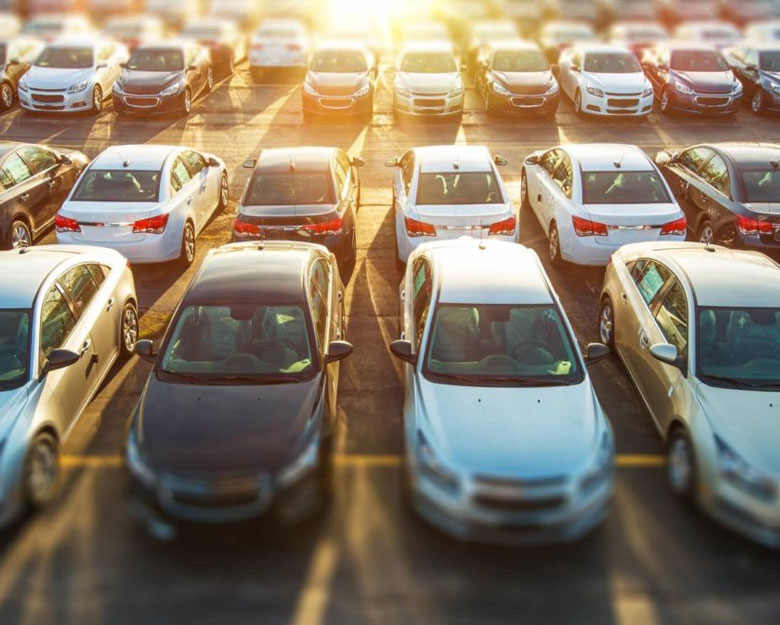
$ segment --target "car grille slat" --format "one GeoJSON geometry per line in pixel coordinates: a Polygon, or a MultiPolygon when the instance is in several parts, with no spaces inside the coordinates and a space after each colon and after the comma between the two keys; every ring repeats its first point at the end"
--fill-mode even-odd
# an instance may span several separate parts
{"type": "Polygon", "coordinates": [[[618,108],[629,108],[637,106],[639,103],[639,99],[614,99],[612,98],[607,100],[608,106],[618,108]]]}
{"type": "Polygon", "coordinates": [[[445,106],[446,100],[442,98],[432,98],[428,99],[414,99],[414,107],[425,108],[439,108],[445,106]]]}
{"type": "Polygon", "coordinates": [[[695,99],[697,103],[704,106],[723,106],[729,103],[729,97],[705,96],[699,96],[695,99]]]}
{"type": "Polygon", "coordinates": [[[64,101],[64,97],[60,95],[50,95],[33,93],[32,95],[32,99],[37,102],[45,103],[58,104],[62,104],[64,101]]]}
{"type": "Polygon", "coordinates": [[[534,498],[524,498],[493,495],[481,493],[474,496],[474,502],[478,505],[487,508],[510,512],[542,512],[556,509],[562,506],[566,501],[565,497],[559,495],[534,498]]]}

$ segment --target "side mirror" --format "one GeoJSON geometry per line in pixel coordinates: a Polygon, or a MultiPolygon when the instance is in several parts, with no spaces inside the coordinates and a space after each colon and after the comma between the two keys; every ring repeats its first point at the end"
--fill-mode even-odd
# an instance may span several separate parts
{"type": "Polygon", "coordinates": [[[388,160],[384,163],[386,167],[398,167],[400,164],[400,160],[397,156],[393,158],[388,160]]]}
{"type": "Polygon", "coordinates": [[[154,344],[152,340],[145,339],[143,340],[137,341],[135,348],[135,353],[144,360],[153,363],[156,359],[157,354],[154,350],[154,344]]]}
{"type": "Polygon", "coordinates": [[[207,163],[209,167],[217,167],[221,165],[220,162],[214,157],[212,156],[208,158],[207,163]]]}
{"type": "Polygon", "coordinates": [[[363,158],[359,157],[352,157],[350,160],[350,164],[355,167],[361,167],[365,166],[365,162],[363,158]]]}
{"type": "Polygon", "coordinates": [[[754,64],[748,64],[745,66],[745,70],[750,72],[754,72],[758,70],[758,67],[754,64]]]}
{"type": "Polygon", "coordinates": [[[104,62],[96,65],[96,69],[104,69],[108,67],[108,64],[104,62]]]}
{"type": "Polygon", "coordinates": [[[651,346],[649,350],[651,355],[656,359],[666,364],[677,367],[680,367],[682,363],[676,346],[668,343],[660,343],[651,346]]]}
{"type": "Polygon", "coordinates": [[[532,154],[526,158],[525,163],[531,165],[535,165],[539,163],[539,156],[535,154],[532,154]]]}
{"type": "Polygon", "coordinates": [[[125,69],[127,67],[127,63],[125,62],[123,62],[119,64],[119,66],[120,68],[125,69]]]}
{"type": "Polygon", "coordinates": [[[607,357],[611,350],[605,345],[601,343],[589,343],[586,350],[585,357],[586,364],[590,365],[600,361],[607,357]]]}
{"type": "Polygon", "coordinates": [[[664,71],[668,71],[669,70],[669,66],[667,64],[663,63],[659,63],[657,66],[658,70],[664,71]]]}
{"type": "Polygon", "coordinates": [[[505,157],[499,155],[495,155],[497,156],[494,156],[494,163],[498,166],[505,166],[509,163],[505,157]]]}
{"type": "Polygon", "coordinates": [[[326,364],[336,362],[344,359],[353,353],[354,349],[353,345],[345,341],[333,341],[329,344],[327,353],[325,357],[326,364]]]}
{"type": "Polygon", "coordinates": [[[198,71],[198,70],[197,66],[193,65],[189,65],[187,68],[187,71],[198,71]]]}
{"type": "Polygon", "coordinates": [[[396,340],[391,343],[390,346],[391,353],[398,358],[413,365],[417,365],[418,356],[412,350],[412,345],[410,341],[402,340],[396,340]]]}
{"type": "Polygon", "coordinates": [[[16,58],[12,58],[7,61],[6,65],[9,66],[19,65],[20,64],[20,60],[16,58]]]}
{"type": "Polygon", "coordinates": [[[580,72],[581,70],[580,66],[576,64],[572,64],[569,69],[573,72],[580,72]]]}
{"type": "Polygon", "coordinates": [[[69,367],[79,361],[81,357],[79,354],[70,350],[62,349],[54,349],[49,355],[44,365],[42,373],[42,377],[48,373],[57,370],[69,367]]]}
{"type": "Polygon", "coordinates": [[[72,164],[72,161],[68,156],[64,155],[60,155],[59,162],[60,164],[64,165],[68,165],[72,164]]]}
{"type": "Polygon", "coordinates": [[[660,166],[664,166],[675,163],[679,155],[675,152],[664,150],[657,154],[655,160],[656,164],[660,166]]]}
{"type": "Polygon", "coordinates": [[[254,169],[257,163],[257,159],[252,158],[245,160],[242,166],[243,168],[252,169],[254,169]]]}

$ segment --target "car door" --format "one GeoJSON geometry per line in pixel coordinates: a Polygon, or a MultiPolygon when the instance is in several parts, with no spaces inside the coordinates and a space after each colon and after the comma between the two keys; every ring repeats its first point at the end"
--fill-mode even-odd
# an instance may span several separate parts
{"type": "Polygon", "coordinates": [[[685,150],[675,159],[663,167],[663,172],[673,192],[678,199],[689,223],[696,229],[699,224],[702,212],[705,208],[706,193],[704,193],[705,184],[699,177],[699,171],[716,153],[711,149],[703,146],[699,146],[685,150]]]}
{"type": "Polygon", "coordinates": [[[0,182],[7,190],[12,189],[10,196],[14,198],[13,203],[14,207],[11,212],[15,215],[22,214],[26,216],[30,222],[33,233],[38,231],[51,219],[48,215],[49,193],[47,182],[42,175],[34,175],[27,163],[20,156],[17,151],[6,157],[0,169],[0,182]]]}
{"type": "Polygon", "coordinates": [[[558,149],[553,149],[543,153],[539,159],[538,166],[533,168],[527,178],[529,187],[528,192],[529,201],[540,224],[546,233],[550,219],[551,187],[550,181],[557,165],[561,161],[562,151],[558,149]]]}
{"type": "Polygon", "coordinates": [[[702,219],[706,218],[712,223],[715,242],[730,242],[736,236],[733,215],[729,208],[731,201],[731,179],[729,169],[725,160],[721,155],[716,153],[699,171],[699,177],[703,184],[697,185],[690,191],[702,214],[702,219]]]}
{"type": "MultiPolygon", "coordinates": [[[[330,263],[323,258],[317,257],[310,267],[308,285],[308,296],[317,343],[317,347],[320,357],[320,361],[324,363],[333,330],[331,326],[332,288],[331,284],[332,274],[330,263]]],[[[337,412],[337,391],[338,385],[339,363],[335,362],[325,365],[323,370],[326,398],[329,413],[334,419],[337,412]]]]}
{"type": "Polygon", "coordinates": [[[180,156],[181,160],[185,165],[194,184],[195,191],[193,206],[197,216],[198,222],[197,229],[200,230],[207,222],[217,204],[217,193],[216,182],[210,178],[211,169],[202,155],[192,150],[184,150],[180,156]]]}
{"type": "Polygon", "coordinates": [[[41,207],[40,215],[37,221],[39,228],[52,220],[67,196],[70,188],[64,184],[59,157],[53,151],[37,146],[28,146],[20,149],[18,153],[28,166],[34,177],[39,179],[39,184],[44,190],[47,197],[45,206],[41,207]]]}
{"type": "Polygon", "coordinates": [[[171,212],[177,213],[182,227],[188,218],[192,220],[195,226],[196,233],[200,231],[203,225],[195,204],[195,200],[199,190],[199,183],[197,179],[193,180],[188,169],[181,157],[177,156],[171,164],[171,192],[173,207],[171,212]]]}

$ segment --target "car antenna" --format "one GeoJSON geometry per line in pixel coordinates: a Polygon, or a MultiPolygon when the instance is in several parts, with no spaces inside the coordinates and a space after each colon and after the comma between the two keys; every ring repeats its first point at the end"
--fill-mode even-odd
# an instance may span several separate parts
{"type": "Polygon", "coordinates": [[[459,170],[459,166],[460,152],[458,152],[455,160],[453,163],[453,169],[458,170],[459,170]]]}
{"type": "Polygon", "coordinates": [[[622,166],[622,160],[623,162],[625,156],[625,152],[623,152],[619,160],[613,162],[613,164],[616,169],[620,169],[622,166]]]}
{"type": "Polygon", "coordinates": [[[479,242],[478,246],[480,250],[485,250],[486,248],[483,238],[483,234],[484,230],[483,225],[483,221],[484,220],[480,219],[480,226],[479,230],[480,234],[479,242]]]}
{"type": "Polygon", "coordinates": [[[118,154],[122,163],[123,168],[128,168],[130,165],[129,161],[125,159],[122,155],[120,151],[117,151],[118,154]]]}
{"type": "Polygon", "coordinates": [[[780,164],[777,160],[772,160],[771,159],[770,164],[773,169],[777,169],[780,164]]]}
{"type": "Polygon", "coordinates": [[[289,164],[289,169],[290,173],[294,173],[296,167],[295,163],[292,159],[291,155],[288,154],[289,164]]]}

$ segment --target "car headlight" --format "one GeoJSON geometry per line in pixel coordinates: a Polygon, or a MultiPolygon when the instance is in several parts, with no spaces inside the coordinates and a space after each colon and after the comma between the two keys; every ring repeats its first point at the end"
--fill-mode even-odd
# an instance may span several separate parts
{"type": "Polygon", "coordinates": [[[774,501],[777,494],[777,487],[772,479],[751,466],[719,437],[716,434],[715,438],[717,453],[717,463],[719,472],[724,479],[737,488],[751,495],[764,501],[774,501]]]}
{"type": "Polygon", "coordinates": [[[743,91],[743,87],[741,82],[737,81],[731,93],[735,95],[740,93],[743,91]]]}
{"type": "Polygon", "coordinates": [[[184,83],[180,81],[168,87],[160,92],[160,96],[165,97],[175,95],[181,91],[184,83]]]}
{"type": "Polygon", "coordinates": [[[319,94],[307,80],[303,84],[303,91],[309,95],[314,96],[319,96],[319,94]]]}
{"type": "Polygon", "coordinates": [[[395,91],[398,96],[403,97],[410,97],[411,95],[410,91],[406,88],[400,85],[396,85],[395,87],[395,91]]]}
{"type": "Polygon", "coordinates": [[[364,96],[368,94],[370,90],[370,83],[367,82],[361,86],[354,94],[355,97],[359,97],[364,96]]]}
{"type": "Polygon", "coordinates": [[[550,86],[548,90],[546,91],[544,95],[553,95],[559,92],[559,86],[557,82],[553,81],[550,86]]]}
{"type": "Polygon", "coordinates": [[[23,79],[19,81],[18,85],[18,89],[24,92],[28,92],[28,87],[25,80],[23,79]]]}
{"type": "Polygon", "coordinates": [[[319,436],[315,436],[312,440],[295,460],[280,471],[276,478],[277,484],[282,488],[287,488],[312,472],[317,467],[319,458],[319,436]]]}
{"type": "Polygon", "coordinates": [[[493,90],[500,95],[507,96],[511,95],[510,91],[497,82],[493,81],[491,84],[493,90]]]}
{"type": "Polygon", "coordinates": [[[614,441],[610,431],[605,431],[602,436],[594,465],[581,480],[579,485],[581,490],[586,493],[593,491],[605,481],[612,476],[614,469],[614,441]]]}
{"type": "Polygon", "coordinates": [[[128,469],[133,476],[140,483],[148,488],[155,488],[157,484],[157,476],[145,461],[139,448],[138,443],[134,429],[132,429],[128,437],[126,448],[126,461],[128,469]]]}
{"type": "Polygon", "coordinates": [[[74,93],[78,93],[86,90],[90,81],[86,80],[72,85],[68,88],[67,92],[71,94],[74,93]]]}
{"type": "Polygon", "coordinates": [[[653,95],[654,93],[652,86],[648,86],[644,91],[642,97],[648,97],[653,95]]]}
{"type": "Polygon", "coordinates": [[[595,97],[604,97],[604,92],[600,89],[590,85],[586,85],[586,91],[591,95],[595,97]]]}
{"type": "Polygon", "coordinates": [[[678,81],[674,81],[674,88],[680,93],[684,95],[693,95],[694,91],[686,85],[678,81]]]}
{"type": "Polygon", "coordinates": [[[424,476],[434,482],[442,489],[452,492],[456,492],[459,487],[459,481],[456,475],[442,464],[422,433],[418,431],[418,463],[420,471],[424,476]]]}
{"type": "Polygon", "coordinates": [[[764,85],[771,91],[775,94],[780,95],[780,83],[770,82],[768,82],[764,85]]]}
{"type": "Polygon", "coordinates": [[[461,95],[463,91],[463,85],[461,81],[460,80],[450,89],[449,94],[450,97],[456,97],[461,95]]]}

